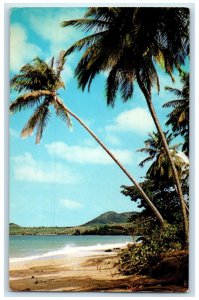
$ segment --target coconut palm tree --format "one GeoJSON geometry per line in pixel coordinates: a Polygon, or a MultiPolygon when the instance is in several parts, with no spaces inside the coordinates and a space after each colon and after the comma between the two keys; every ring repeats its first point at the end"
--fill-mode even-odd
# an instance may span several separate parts
{"type": "Polygon", "coordinates": [[[118,7],[93,7],[88,9],[83,19],[72,20],[62,22],[63,27],[70,26],[74,26],[82,29],[86,32],[92,30],[91,34],[73,44],[66,52],[66,56],[77,50],[85,50],[75,70],[75,74],[78,79],[79,85],[83,91],[87,85],[89,90],[91,84],[96,75],[102,72],[109,71],[106,83],[107,104],[113,106],[116,98],[117,91],[120,91],[124,102],[133,97],[133,85],[136,79],[141,90],[145,97],[148,107],[164,145],[171,166],[181,205],[186,239],[188,240],[188,222],[183,195],[178,174],[165,137],[152,102],[151,90],[154,85],[160,90],[158,75],[156,69],[156,62],[174,79],[172,73],[174,68],[179,66],[184,63],[189,51],[189,11],[187,8],[171,7],[164,8],[144,7],[140,8],[130,7],[126,8],[118,7]]]}
{"type": "Polygon", "coordinates": [[[97,142],[116,163],[120,168],[137,188],[156,216],[162,225],[164,226],[164,220],[159,212],[140,186],[113,154],[99,139],[90,129],[78,116],[68,109],[58,94],[58,90],[64,87],[64,84],[61,78],[61,73],[65,60],[65,52],[62,50],[56,63],[56,67],[54,69],[54,59],[52,59],[50,65],[39,58],[34,59],[32,63],[27,64],[21,68],[20,73],[13,77],[10,84],[11,89],[20,93],[24,91],[25,93],[19,96],[10,106],[10,112],[15,113],[24,109],[36,107],[32,115],[22,130],[21,135],[24,137],[31,135],[36,127],[36,143],[39,143],[42,137],[43,131],[47,124],[51,115],[50,106],[53,106],[58,117],[59,117],[70,126],[71,126],[70,116],[74,117],[87,131],[97,142]]]}
{"type": "MultiPolygon", "coordinates": [[[[162,140],[158,133],[153,132],[148,134],[149,138],[145,142],[145,147],[138,150],[140,152],[150,155],[138,164],[142,167],[147,163],[152,161],[152,163],[147,171],[146,176],[147,178],[154,179],[167,182],[172,180],[172,173],[171,166],[168,162],[168,157],[166,156],[165,149],[163,146],[162,140]]],[[[182,157],[179,148],[181,144],[170,145],[174,138],[173,134],[168,131],[164,133],[172,156],[179,175],[180,180],[184,180],[187,175],[188,168],[189,164],[188,162],[188,158],[182,157]]]]}
{"type": "Polygon", "coordinates": [[[182,90],[176,88],[166,87],[164,88],[167,90],[171,92],[178,99],[176,99],[169,101],[162,106],[170,109],[172,106],[173,110],[168,114],[168,119],[166,123],[167,126],[171,125],[173,131],[175,136],[179,135],[183,136],[185,141],[182,149],[185,153],[187,156],[189,153],[189,73],[183,72],[182,71],[181,77],[182,75],[181,81],[183,85],[182,90]]]}

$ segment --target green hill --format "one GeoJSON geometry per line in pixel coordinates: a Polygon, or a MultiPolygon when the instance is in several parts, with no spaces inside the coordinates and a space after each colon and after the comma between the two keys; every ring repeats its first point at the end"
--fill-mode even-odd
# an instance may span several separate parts
{"type": "Polygon", "coordinates": [[[109,212],[104,213],[90,221],[82,225],[82,226],[99,225],[120,224],[127,223],[128,223],[129,217],[138,213],[136,212],[131,212],[117,213],[113,211],[109,211],[109,212]]]}
{"type": "Polygon", "coordinates": [[[129,235],[128,230],[132,224],[128,222],[130,216],[138,214],[137,212],[130,212],[118,213],[111,211],[109,211],[80,226],[60,227],[47,227],[43,226],[31,227],[26,227],[20,226],[14,223],[9,223],[9,231],[10,235],[75,235],[80,234],[85,235],[92,234],[103,235],[110,234],[114,235],[125,234],[129,235]]]}
{"type": "Polygon", "coordinates": [[[13,228],[20,227],[20,226],[14,223],[9,223],[9,227],[11,228],[12,227],[13,228]]]}

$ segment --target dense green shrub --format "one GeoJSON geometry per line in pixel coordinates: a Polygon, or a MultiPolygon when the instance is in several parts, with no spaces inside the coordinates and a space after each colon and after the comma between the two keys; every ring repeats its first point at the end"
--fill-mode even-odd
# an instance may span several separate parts
{"type": "MultiPolygon", "coordinates": [[[[173,183],[168,180],[167,182],[158,180],[154,180],[148,178],[139,184],[144,190],[153,203],[158,209],[161,214],[166,221],[171,224],[178,224],[182,223],[182,216],[180,202],[177,194],[174,188],[173,183]]],[[[139,208],[142,208],[142,212],[144,217],[152,217],[153,219],[153,214],[151,213],[151,209],[144,199],[140,195],[139,191],[137,190],[135,186],[122,186],[121,193],[126,196],[130,197],[131,201],[135,202],[139,208]]],[[[188,198],[189,190],[188,183],[184,182],[182,186],[183,192],[185,196],[187,206],[189,206],[189,196],[188,198]]],[[[132,221],[140,217],[140,213],[139,215],[135,215],[131,217],[132,221]]]]}
{"type": "MultiPolygon", "coordinates": [[[[169,251],[174,251],[182,249],[183,243],[181,238],[181,234],[178,227],[176,226],[167,225],[167,230],[161,229],[157,226],[147,235],[143,237],[140,243],[136,243],[129,245],[127,249],[125,249],[121,252],[120,259],[120,270],[125,274],[149,274],[153,267],[160,259],[163,254],[169,251]]],[[[150,227],[148,229],[150,232],[150,227]]]]}

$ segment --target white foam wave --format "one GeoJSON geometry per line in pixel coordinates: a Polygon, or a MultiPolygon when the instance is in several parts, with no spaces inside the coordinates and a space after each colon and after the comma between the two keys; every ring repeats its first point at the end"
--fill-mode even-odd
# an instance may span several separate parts
{"type": "Polygon", "coordinates": [[[128,242],[113,244],[100,244],[89,246],[80,246],[68,245],[61,249],[56,250],[54,251],[50,251],[43,254],[33,256],[19,257],[14,257],[10,258],[10,262],[19,262],[33,260],[52,257],[61,256],[76,257],[94,255],[103,254],[107,254],[104,251],[108,249],[119,248],[123,247],[129,243],[129,241],[126,241],[128,242]]]}

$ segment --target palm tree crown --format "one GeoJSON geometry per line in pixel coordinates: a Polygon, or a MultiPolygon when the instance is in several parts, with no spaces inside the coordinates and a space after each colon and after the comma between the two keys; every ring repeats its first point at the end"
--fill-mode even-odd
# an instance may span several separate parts
{"type": "MultiPolygon", "coordinates": [[[[157,179],[163,181],[167,181],[172,179],[172,172],[170,164],[168,162],[168,157],[166,156],[165,149],[159,134],[154,132],[148,134],[149,138],[145,142],[145,147],[137,151],[145,153],[149,155],[147,158],[140,162],[139,166],[143,167],[147,162],[153,161],[147,172],[147,178],[153,179],[157,179]]],[[[174,138],[173,134],[168,131],[165,134],[169,148],[179,175],[180,179],[184,179],[186,175],[188,166],[188,161],[184,159],[180,156],[180,152],[178,151],[180,144],[170,145],[174,138]]]]}
{"type": "Polygon", "coordinates": [[[89,8],[83,19],[62,22],[63,27],[70,25],[81,28],[86,32],[92,29],[92,34],[80,40],[74,44],[66,51],[66,55],[68,55],[76,50],[84,49],[84,52],[76,68],[76,75],[80,86],[83,90],[87,84],[89,89],[91,84],[96,75],[101,72],[108,71],[109,73],[106,84],[107,103],[113,105],[114,103],[117,91],[120,90],[123,100],[126,101],[133,96],[133,84],[136,78],[141,89],[143,90],[142,84],[149,93],[153,84],[159,89],[159,82],[154,62],[161,64],[168,74],[172,75],[173,68],[183,63],[189,51],[188,47],[189,33],[188,35],[189,11],[185,8],[137,8],[107,7],[96,7],[89,8]]]}
{"type": "Polygon", "coordinates": [[[182,90],[176,89],[177,88],[166,87],[165,89],[169,91],[176,96],[177,99],[169,101],[162,106],[168,108],[172,107],[174,109],[168,115],[168,120],[166,123],[167,126],[171,125],[175,136],[180,135],[184,137],[185,141],[183,145],[183,150],[187,156],[189,152],[189,73],[183,72],[182,75],[181,81],[183,85],[182,90]]]}
{"type": "Polygon", "coordinates": [[[58,100],[57,89],[64,88],[64,84],[61,79],[60,74],[63,68],[64,60],[64,52],[62,51],[59,56],[56,62],[56,67],[53,69],[54,59],[48,64],[44,61],[38,57],[33,60],[32,63],[26,65],[22,67],[19,74],[15,75],[12,79],[10,83],[11,89],[20,93],[25,90],[25,93],[20,95],[15,101],[11,103],[10,108],[10,113],[15,113],[24,109],[35,108],[34,112],[24,127],[21,133],[22,138],[32,134],[35,128],[37,129],[36,136],[36,143],[39,143],[42,137],[43,131],[47,124],[51,115],[50,106],[54,106],[56,114],[64,120],[70,127],[70,118],[68,113],[64,107],[62,102],[60,98],[58,100]]]}

